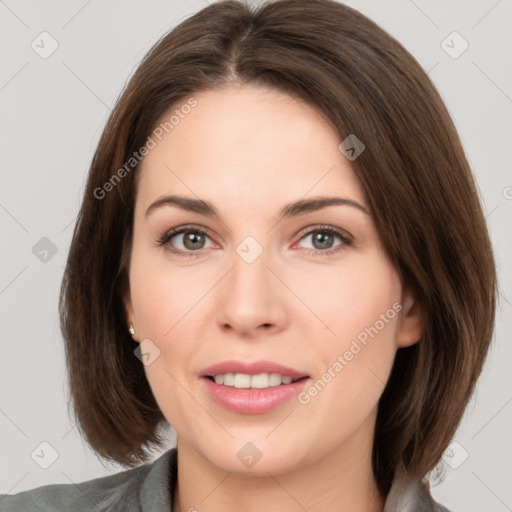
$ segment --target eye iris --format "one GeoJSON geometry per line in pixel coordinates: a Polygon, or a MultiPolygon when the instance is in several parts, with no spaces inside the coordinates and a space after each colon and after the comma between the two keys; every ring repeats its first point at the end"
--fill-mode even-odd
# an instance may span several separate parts
{"type": "Polygon", "coordinates": [[[184,245],[187,249],[194,250],[201,249],[202,247],[201,241],[204,246],[204,239],[200,240],[205,236],[201,233],[197,232],[189,232],[184,233],[184,237],[183,241],[184,245]],[[199,239],[199,247],[197,243],[199,239]]]}
{"type": "Polygon", "coordinates": [[[313,235],[313,245],[318,249],[323,249],[330,248],[332,243],[332,239],[333,235],[329,233],[323,232],[317,232],[317,233],[313,235]],[[316,241],[317,242],[321,243],[320,244],[319,248],[316,244],[316,241]]]}

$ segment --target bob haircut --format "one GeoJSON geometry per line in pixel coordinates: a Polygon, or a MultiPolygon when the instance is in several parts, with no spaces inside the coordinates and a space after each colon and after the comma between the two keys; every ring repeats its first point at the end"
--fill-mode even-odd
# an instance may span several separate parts
{"type": "Polygon", "coordinates": [[[367,148],[352,164],[365,192],[378,233],[390,258],[425,310],[425,330],[419,343],[398,350],[391,375],[379,402],[372,458],[373,471],[379,488],[387,494],[397,469],[404,470],[411,479],[419,480],[434,469],[454,435],[485,362],[493,332],[497,289],[494,257],[475,182],[453,122],[437,90],[416,60],[390,35],[359,12],[333,0],[278,0],[255,7],[232,0],[215,2],[184,21],[159,40],[146,55],[118,99],[103,132],[89,170],[85,193],[74,231],[61,288],[59,311],[66,351],[67,369],[74,417],[88,444],[103,458],[131,467],[149,461],[152,449],[164,446],[163,428],[168,425],[153,396],[128,331],[122,296],[127,292],[137,180],[137,153],[142,153],[159,119],[200,92],[247,84],[273,88],[313,106],[322,114],[342,140],[354,133],[367,148]]]}

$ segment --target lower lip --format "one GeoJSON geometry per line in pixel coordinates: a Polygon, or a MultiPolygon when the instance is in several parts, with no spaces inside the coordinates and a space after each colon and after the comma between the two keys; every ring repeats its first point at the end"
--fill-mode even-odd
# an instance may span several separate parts
{"type": "Polygon", "coordinates": [[[240,389],[217,384],[213,381],[207,378],[202,378],[208,392],[213,399],[220,405],[231,411],[247,414],[262,414],[278,407],[300,393],[304,386],[310,379],[306,378],[293,383],[274,386],[264,389],[240,389]]]}

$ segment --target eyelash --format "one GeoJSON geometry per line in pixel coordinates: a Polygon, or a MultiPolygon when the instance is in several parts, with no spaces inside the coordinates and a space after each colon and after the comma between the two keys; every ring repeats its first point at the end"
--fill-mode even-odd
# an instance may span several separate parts
{"type": "MultiPolygon", "coordinates": [[[[342,243],[337,246],[333,249],[323,250],[309,250],[308,256],[328,256],[339,252],[346,246],[351,246],[353,242],[352,238],[344,232],[331,226],[315,226],[308,231],[301,233],[300,240],[313,233],[328,233],[339,237],[342,243]]],[[[157,246],[165,246],[169,243],[171,239],[180,234],[190,232],[207,236],[209,237],[207,230],[194,226],[183,226],[178,228],[174,228],[164,233],[157,241],[157,246]]],[[[170,246],[166,248],[175,255],[182,257],[197,257],[201,256],[200,251],[188,251],[176,250],[170,246]]]]}

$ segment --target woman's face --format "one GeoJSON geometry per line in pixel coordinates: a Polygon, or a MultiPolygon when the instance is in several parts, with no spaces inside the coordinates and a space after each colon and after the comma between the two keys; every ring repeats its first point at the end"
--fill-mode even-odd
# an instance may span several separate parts
{"type": "MultiPolygon", "coordinates": [[[[274,90],[249,86],[199,93],[194,108],[183,108],[166,135],[164,130],[141,164],[134,220],[134,233],[130,271],[130,293],[124,305],[143,349],[146,376],[162,412],[178,434],[178,438],[206,460],[227,471],[279,474],[337,453],[345,461],[370,454],[378,401],[388,379],[397,348],[414,343],[421,336],[420,313],[383,249],[360,184],[349,161],[337,147],[342,141],[314,109],[274,90]],[[287,205],[322,198],[339,198],[343,201],[319,208],[287,205]],[[158,201],[171,195],[186,198],[195,211],[168,201],[158,201]],[[198,211],[197,202],[208,202],[216,215],[198,211]],[[229,374],[223,384],[216,384],[206,376],[229,374]],[[291,384],[271,373],[303,379],[291,384]],[[186,232],[167,236],[170,230],[186,227],[186,232]],[[228,361],[226,367],[209,370],[211,366],[228,361]],[[260,365],[244,368],[243,364],[265,361],[260,365]],[[271,367],[268,361],[296,371],[271,367]],[[234,386],[250,386],[255,389],[240,389],[234,386]]],[[[167,122],[172,112],[161,119],[167,122]]]]}

